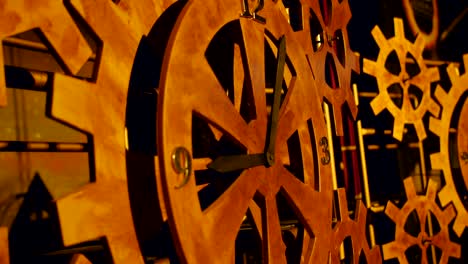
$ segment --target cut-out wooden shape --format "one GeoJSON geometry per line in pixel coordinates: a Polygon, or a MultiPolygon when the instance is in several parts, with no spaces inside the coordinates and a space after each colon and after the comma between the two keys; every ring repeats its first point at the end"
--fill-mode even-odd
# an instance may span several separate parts
{"type": "Polygon", "coordinates": [[[282,239],[278,209],[276,205],[276,195],[279,191],[288,199],[308,233],[302,257],[326,264],[331,246],[331,207],[315,205],[318,204],[331,204],[332,192],[330,166],[312,160],[321,158],[321,153],[315,153],[311,145],[311,139],[317,146],[321,138],[327,135],[319,96],[309,67],[301,46],[297,41],[283,13],[281,4],[268,0],[258,14],[266,19],[266,24],[239,15],[243,4],[237,0],[209,1],[194,0],[184,7],[169,44],[160,84],[160,108],[158,114],[158,150],[160,161],[161,179],[169,222],[180,258],[185,263],[233,263],[235,255],[235,239],[248,211],[262,241],[263,259],[264,263],[286,263],[285,246],[282,239]],[[252,167],[224,173],[205,168],[193,171],[187,183],[179,188],[180,173],[174,168],[173,153],[178,147],[187,148],[194,165],[201,158],[215,160],[219,157],[227,157],[223,152],[238,148],[243,156],[265,153],[269,143],[267,134],[271,131],[270,114],[268,109],[274,109],[274,96],[266,93],[267,83],[271,80],[283,91],[276,94],[281,97],[274,154],[274,165],[258,164],[252,167]],[[211,67],[205,52],[218,32],[224,32],[225,27],[231,27],[230,34],[237,34],[232,43],[226,43],[221,55],[230,54],[234,57],[234,67],[222,75],[211,67]],[[304,179],[300,179],[286,168],[284,163],[289,151],[286,140],[299,129],[304,129],[296,155],[308,161],[302,168],[304,179]],[[242,117],[243,96],[238,97],[235,91],[241,91],[239,79],[245,79],[242,94],[250,94],[249,101],[255,112],[253,119],[248,122],[242,117]],[[210,135],[204,138],[199,123],[208,124],[223,132],[221,141],[214,139],[210,128],[206,129],[210,135]],[[277,73],[281,48],[281,36],[284,36],[286,45],[284,72],[277,73]],[[217,195],[207,207],[203,202],[201,193],[211,188],[217,195]],[[307,122],[310,118],[314,127],[314,136],[308,135],[307,122]],[[233,80],[234,103],[226,93],[233,80]],[[314,187],[315,170],[319,175],[319,191],[314,187]],[[208,185],[200,180],[200,172],[207,178],[212,177],[208,185]],[[273,61],[273,70],[266,63],[267,59],[273,61]],[[270,52],[270,44],[277,47],[270,52]],[[210,144],[217,146],[209,150],[210,144]],[[239,57],[243,58],[242,63],[238,62],[239,57]],[[281,82],[276,83],[278,77],[281,82]]]}

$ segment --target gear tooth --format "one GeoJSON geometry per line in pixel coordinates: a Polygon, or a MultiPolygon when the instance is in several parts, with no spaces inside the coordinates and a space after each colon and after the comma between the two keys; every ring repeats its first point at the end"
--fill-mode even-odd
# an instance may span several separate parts
{"type": "Polygon", "coordinates": [[[428,186],[426,192],[426,196],[429,200],[434,201],[435,201],[436,198],[438,183],[431,179],[429,179],[428,186]]]}
{"type": "Polygon", "coordinates": [[[465,71],[466,72],[468,72],[468,53],[467,53],[463,55],[463,60],[465,71]]]}
{"type": "Polygon", "coordinates": [[[449,66],[447,68],[447,72],[449,76],[450,80],[454,80],[458,78],[459,76],[459,71],[457,67],[453,64],[449,64],[449,66]]]}
{"type": "Polygon", "coordinates": [[[382,259],[382,256],[380,248],[378,246],[374,246],[369,252],[370,258],[368,259],[372,260],[367,262],[369,263],[381,263],[382,259]]]}
{"type": "Polygon", "coordinates": [[[441,120],[434,117],[430,117],[429,124],[429,130],[436,134],[440,136],[441,126],[441,120]]]}
{"type": "MultiPolygon", "coordinates": [[[[430,160],[432,168],[433,169],[442,169],[443,167],[444,162],[443,161],[443,154],[439,152],[440,153],[434,153],[430,155],[430,160]]],[[[447,176],[445,175],[444,175],[445,177],[447,176]]]]}
{"type": "Polygon", "coordinates": [[[453,229],[457,236],[460,237],[463,232],[465,228],[465,226],[462,222],[460,217],[456,217],[455,221],[453,225],[453,229]]]}
{"type": "Polygon", "coordinates": [[[443,213],[448,220],[449,223],[455,216],[456,218],[456,212],[454,207],[451,203],[446,209],[444,209],[443,213]]]}
{"type": "Polygon", "coordinates": [[[440,202],[442,206],[443,207],[444,207],[451,202],[450,195],[450,189],[445,186],[439,191],[438,195],[440,202]]]}
{"type": "Polygon", "coordinates": [[[385,209],[385,213],[388,217],[392,219],[393,222],[396,222],[400,213],[400,209],[394,205],[390,200],[388,203],[387,201],[387,205],[385,209]]]}
{"type": "Polygon", "coordinates": [[[384,49],[388,47],[387,39],[386,38],[378,26],[376,26],[372,29],[371,34],[372,34],[374,39],[382,51],[383,48],[384,49]]]}
{"type": "Polygon", "coordinates": [[[398,37],[404,39],[405,37],[404,31],[403,20],[400,18],[396,18],[395,16],[394,21],[394,25],[395,37],[398,37]]]}
{"type": "Polygon", "coordinates": [[[382,246],[383,259],[386,260],[387,260],[395,258],[399,258],[399,254],[400,255],[398,251],[399,251],[398,244],[394,241],[391,242],[383,245],[382,246]]]}
{"type": "Polygon", "coordinates": [[[425,41],[422,35],[420,34],[419,33],[414,43],[415,48],[417,52],[422,54],[423,51],[425,46],[425,41]]]}
{"type": "Polygon", "coordinates": [[[386,102],[385,98],[383,94],[378,94],[371,102],[371,107],[375,115],[377,115],[385,109],[385,104],[386,102]]]}
{"type": "Polygon", "coordinates": [[[405,123],[404,123],[399,116],[394,116],[394,122],[393,133],[393,137],[399,141],[402,141],[404,128],[405,123]]]}
{"type": "Polygon", "coordinates": [[[347,203],[346,193],[344,188],[340,188],[337,190],[339,207],[340,212],[339,213],[342,221],[349,218],[348,212],[347,203]]]}
{"type": "Polygon", "coordinates": [[[436,67],[431,67],[426,70],[427,74],[427,76],[426,76],[430,82],[434,82],[439,81],[440,77],[439,69],[436,67]]]}
{"type": "MultiPolygon", "coordinates": [[[[451,253],[450,255],[455,258],[460,258],[461,256],[461,246],[459,244],[452,242],[450,242],[450,250],[451,248],[450,253],[451,253]]],[[[446,261],[445,263],[447,263],[446,261]]]]}
{"type": "Polygon", "coordinates": [[[447,96],[448,96],[444,89],[439,85],[437,85],[436,89],[434,94],[436,99],[440,102],[438,103],[442,103],[446,102],[447,96]]]}
{"type": "Polygon", "coordinates": [[[423,141],[426,137],[427,136],[425,130],[422,120],[417,120],[419,121],[414,122],[414,126],[417,133],[417,134],[419,141],[423,141]]]}
{"type": "Polygon", "coordinates": [[[438,117],[440,113],[440,107],[434,100],[430,99],[428,104],[428,109],[430,113],[434,116],[438,117]]]}
{"type": "Polygon", "coordinates": [[[377,65],[378,64],[374,61],[368,59],[364,59],[363,62],[363,69],[364,73],[371,75],[376,75],[377,71],[376,69],[377,65]]]}
{"type": "Polygon", "coordinates": [[[407,177],[409,178],[404,179],[404,186],[406,195],[408,200],[415,198],[417,196],[413,180],[411,177],[407,177]]]}
{"type": "Polygon", "coordinates": [[[359,224],[359,226],[363,226],[364,227],[366,222],[367,214],[367,209],[363,203],[362,201],[359,201],[357,206],[356,207],[357,214],[356,220],[359,224]]]}

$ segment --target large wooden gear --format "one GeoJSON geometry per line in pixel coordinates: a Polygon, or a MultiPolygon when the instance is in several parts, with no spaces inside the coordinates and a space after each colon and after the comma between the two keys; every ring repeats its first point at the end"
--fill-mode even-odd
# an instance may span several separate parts
{"type": "MultiPolygon", "coordinates": [[[[129,80],[135,54],[141,37],[147,33],[156,19],[173,1],[121,1],[117,4],[110,1],[71,0],[69,4],[71,9],[88,24],[104,44],[98,54],[100,61],[97,77],[93,80],[81,80],[67,75],[55,73],[53,80],[51,115],[55,118],[92,135],[94,147],[94,166],[93,170],[94,181],[73,194],[60,199],[56,202],[64,245],[67,246],[95,239],[106,238],[114,263],[143,263],[133,224],[128,194],[125,164],[125,106],[129,80]]],[[[91,50],[70,17],[63,3],[59,1],[34,2],[30,1],[3,1],[2,11],[8,22],[3,24],[2,33],[3,37],[36,27],[40,28],[59,56],[72,73],[77,72],[91,54],[91,50]]]]}
{"type": "Polygon", "coordinates": [[[281,10],[282,4],[267,1],[258,15],[266,19],[266,23],[238,15],[242,9],[241,1],[218,1],[217,2],[193,1],[184,9],[171,38],[160,84],[159,139],[161,174],[168,218],[182,261],[189,263],[231,263],[234,259],[234,241],[246,214],[250,213],[263,243],[263,262],[268,263],[286,263],[285,249],[282,239],[275,196],[280,192],[285,196],[294,209],[306,231],[302,253],[305,262],[326,263],[330,246],[331,224],[331,207],[317,207],[313,204],[331,204],[332,193],[329,166],[325,160],[322,164],[321,140],[327,135],[320,103],[308,65],[281,10]],[[260,166],[242,170],[232,184],[207,207],[202,209],[198,195],[204,188],[216,186],[227,174],[214,174],[216,181],[203,183],[199,177],[217,156],[197,154],[197,134],[202,132],[195,129],[195,119],[202,120],[215,141],[231,140],[248,154],[261,153],[266,147],[268,116],[265,91],[266,86],[264,49],[271,48],[276,54],[281,49],[276,46],[282,34],[286,40],[286,62],[283,87],[284,98],[279,115],[274,164],[268,167],[260,166]],[[234,56],[231,83],[226,84],[223,79],[218,80],[206,57],[207,50],[214,38],[227,25],[235,25],[228,32],[240,32],[232,54],[226,46],[226,54],[234,56]],[[303,160],[303,166],[299,168],[304,177],[302,181],[284,166],[293,164],[289,157],[294,154],[303,160]],[[255,118],[246,121],[242,114],[243,94],[251,94],[251,109],[255,118]],[[286,142],[295,132],[299,135],[300,149],[298,153],[289,153],[286,142]],[[313,151],[312,145],[317,145],[318,151],[313,151]],[[232,84],[232,90],[227,89],[232,84]]]}
{"type": "MultiPolygon", "coordinates": [[[[447,67],[447,70],[452,86],[447,93],[442,87],[438,86],[435,92],[435,96],[442,106],[442,112],[440,118],[431,117],[429,125],[429,129],[439,137],[440,141],[440,152],[431,155],[431,165],[433,169],[438,169],[443,171],[445,182],[445,186],[443,186],[439,194],[439,198],[443,207],[452,202],[457,211],[457,215],[453,227],[456,234],[460,237],[468,223],[468,212],[463,201],[458,195],[453,176],[451,161],[450,142],[450,128],[456,106],[461,103],[463,96],[468,92],[468,75],[466,71],[468,64],[468,55],[464,55],[463,59],[465,68],[465,74],[461,75],[455,65],[451,64],[447,67]]],[[[467,152],[467,142],[466,137],[468,129],[465,118],[461,115],[458,121],[457,134],[458,151],[457,155],[462,173],[466,183],[468,178],[466,157],[464,160],[464,153],[467,152]]],[[[464,105],[461,113],[466,115],[467,101],[465,97],[464,105]]]]}
{"type": "Polygon", "coordinates": [[[103,237],[107,239],[114,263],[144,263],[134,229],[129,200],[125,162],[125,111],[127,91],[134,58],[141,38],[147,34],[158,17],[173,1],[164,1],[157,3],[151,0],[143,1],[121,1],[117,4],[107,1],[76,0],[70,3],[94,31],[103,43],[100,67],[95,82],[88,82],[56,74],[53,85],[52,116],[93,135],[95,167],[95,181],[76,193],[56,201],[65,246],[103,237]],[[107,117],[97,119],[96,116],[107,117]]]}
{"type": "Polygon", "coordinates": [[[436,203],[437,187],[437,183],[429,179],[427,190],[425,195],[417,195],[412,177],[404,180],[405,193],[408,199],[401,209],[395,206],[392,202],[388,202],[385,212],[396,224],[395,241],[386,244],[382,247],[384,259],[398,258],[400,263],[409,263],[405,251],[409,248],[414,245],[418,246],[422,251],[421,258],[421,263],[428,263],[426,251],[429,250],[430,245],[437,246],[442,252],[439,263],[448,263],[449,257],[459,258],[461,253],[461,246],[451,241],[449,235],[449,224],[456,215],[453,205],[450,205],[442,210],[436,203]],[[405,224],[410,214],[415,210],[420,222],[420,232],[416,238],[405,231],[405,224]],[[433,214],[439,223],[441,230],[436,234],[432,234],[426,232],[426,227],[429,211],[433,214]]]}
{"type": "Polygon", "coordinates": [[[375,114],[378,114],[386,108],[394,118],[393,137],[400,141],[402,140],[404,128],[405,124],[413,124],[417,133],[418,137],[421,141],[426,138],[426,132],[424,127],[422,118],[428,112],[435,116],[439,114],[440,108],[436,102],[431,98],[431,83],[439,80],[439,73],[437,68],[426,68],[423,60],[424,40],[423,36],[418,36],[413,44],[405,38],[403,22],[400,18],[394,18],[395,36],[388,39],[387,40],[378,26],[374,27],[372,34],[380,49],[377,61],[365,59],[363,69],[365,73],[375,76],[378,85],[379,93],[375,99],[371,102],[371,106],[375,114]],[[393,50],[396,52],[400,66],[401,72],[397,75],[393,74],[386,68],[385,64],[387,59],[393,50]],[[399,84],[402,89],[402,103],[401,107],[397,106],[391,99],[388,89],[393,84],[399,84]],[[421,71],[412,77],[407,71],[406,59],[408,53],[412,55],[421,71]],[[422,92],[422,98],[415,109],[412,105],[410,95],[410,88],[411,84],[422,92]]]}
{"type": "Polygon", "coordinates": [[[348,0],[340,1],[336,0],[326,1],[301,0],[301,14],[302,28],[295,32],[296,37],[303,47],[308,57],[314,76],[316,82],[321,95],[330,104],[333,109],[335,129],[335,133],[339,136],[343,136],[343,107],[347,106],[353,119],[356,118],[358,110],[354,100],[354,96],[352,92],[351,80],[352,72],[360,73],[360,68],[359,59],[351,49],[347,31],[347,27],[352,15],[349,5],[348,0]],[[336,78],[338,82],[332,85],[326,82],[326,77],[327,67],[333,67],[336,71],[336,75],[330,78],[336,78]],[[317,20],[319,25],[312,23],[313,18],[317,20]],[[326,6],[329,1],[330,6],[326,6]]]}

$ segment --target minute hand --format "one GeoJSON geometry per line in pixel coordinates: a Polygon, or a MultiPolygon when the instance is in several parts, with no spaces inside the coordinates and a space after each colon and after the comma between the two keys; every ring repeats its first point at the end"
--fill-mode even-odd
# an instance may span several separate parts
{"type": "Polygon", "coordinates": [[[284,68],[286,56],[286,39],[284,35],[280,38],[280,42],[278,50],[276,75],[274,91],[273,96],[273,104],[271,110],[270,119],[271,117],[268,138],[266,149],[266,154],[268,165],[271,166],[274,164],[274,158],[276,137],[277,133],[278,121],[278,117],[280,108],[280,104],[282,85],[284,72],[284,68]]]}

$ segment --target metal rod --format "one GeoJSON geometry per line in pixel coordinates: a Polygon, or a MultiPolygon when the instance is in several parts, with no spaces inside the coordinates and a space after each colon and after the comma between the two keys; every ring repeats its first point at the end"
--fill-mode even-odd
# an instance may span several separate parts
{"type": "Polygon", "coordinates": [[[52,73],[49,73],[31,70],[26,69],[18,67],[10,66],[5,66],[6,86],[10,88],[26,89],[27,90],[43,91],[47,90],[47,86],[49,82],[52,73]]]}
{"type": "Polygon", "coordinates": [[[50,142],[37,142],[15,141],[0,141],[0,152],[86,152],[90,151],[90,145],[87,143],[72,143],[50,142]]]}
{"type": "MultiPolygon", "coordinates": [[[[364,194],[365,204],[367,208],[371,208],[371,200],[369,186],[366,158],[365,153],[364,142],[364,138],[362,124],[361,120],[357,120],[357,125],[359,150],[361,160],[362,176],[363,182],[364,194]]],[[[372,224],[368,226],[370,241],[370,246],[373,247],[376,245],[374,228],[372,224]]],[[[354,97],[354,99],[357,107],[359,104],[359,96],[357,87],[357,83],[352,85],[354,97]]]]}

